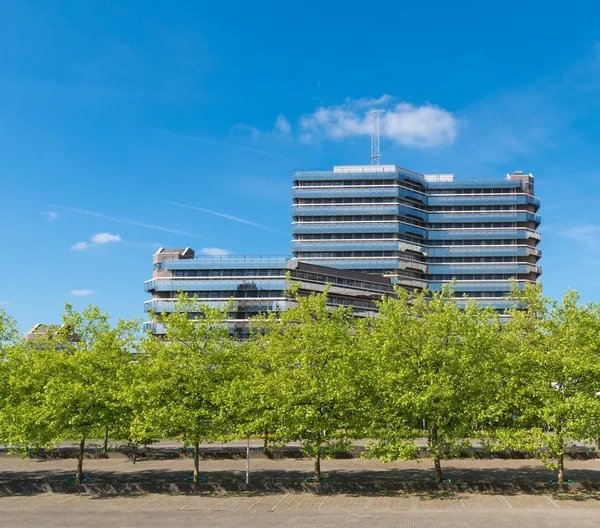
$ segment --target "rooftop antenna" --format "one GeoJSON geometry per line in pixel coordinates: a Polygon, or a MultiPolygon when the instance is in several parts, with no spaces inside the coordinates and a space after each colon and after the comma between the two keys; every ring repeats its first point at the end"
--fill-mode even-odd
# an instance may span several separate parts
{"type": "Polygon", "coordinates": [[[380,133],[379,129],[380,117],[380,113],[386,112],[384,110],[378,109],[370,110],[371,124],[371,165],[380,165],[380,133]]]}

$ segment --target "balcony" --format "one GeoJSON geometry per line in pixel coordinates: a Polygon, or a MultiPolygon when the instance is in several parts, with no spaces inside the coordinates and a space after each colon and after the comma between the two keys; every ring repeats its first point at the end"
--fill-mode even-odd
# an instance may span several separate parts
{"type": "Polygon", "coordinates": [[[482,229],[460,230],[430,230],[428,238],[432,240],[439,240],[460,239],[471,240],[478,239],[524,239],[528,237],[528,233],[534,233],[530,231],[513,229],[512,230],[504,229],[482,229]]]}
{"type": "Polygon", "coordinates": [[[427,257],[463,257],[476,256],[484,257],[488,256],[492,257],[497,256],[527,256],[533,250],[524,246],[509,245],[507,246],[473,246],[463,247],[459,246],[453,247],[431,247],[427,249],[427,257]]]}
{"type": "Polygon", "coordinates": [[[471,180],[465,179],[458,180],[451,182],[428,182],[427,185],[428,189],[435,191],[435,189],[482,189],[487,188],[491,189],[498,188],[521,188],[521,183],[516,180],[482,179],[475,179],[471,180]]]}
{"type": "Polygon", "coordinates": [[[521,205],[532,204],[539,208],[540,204],[540,200],[525,194],[481,194],[469,195],[457,194],[455,195],[438,195],[428,196],[427,200],[428,206],[443,206],[466,205],[521,205]]]}
{"type": "Polygon", "coordinates": [[[317,258],[305,258],[299,259],[300,261],[333,268],[354,270],[359,269],[398,269],[400,259],[396,257],[391,257],[387,258],[372,258],[368,259],[354,258],[327,258],[323,259],[317,258]]]}
{"type": "MultiPolygon", "coordinates": [[[[233,305],[236,310],[242,310],[245,312],[265,313],[269,311],[274,311],[285,310],[288,305],[288,301],[280,299],[233,299],[233,305]]],[[[166,300],[155,300],[145,301],[144,306],[144,312],[154,311],[156,313],[160,313],[165,312],[170,313],[175,311],[176,299],[170,299],[166,300]]],[[[215,300],[207,300],[199,299],[198,304],[204,305],[209,307],[222,308],[228,305],[230,301],[229,299],[215,300]]]]}
{"type": "Polygon", "coordinates": [[[383,232],[390,233],[403,233],[420,235],[424,240],[427,235],[427,231],[422,228],[399,222],[392,222],[387,221],[383,222],[301,222],[292,222],[292,234],[317,233],[379,233],[383,232]]]}
{"type": "Polygon", "coordinates": [[[425,194],[395,185],[387,185],[385,186],[351,186],[311,187],[293,187],[292,192],[292,197],[296,199],[301,198],[322,198],[383,197],[398,198],[410,197],[423,203],[423,208],[426,199],[425,194]]]}
{"type": "Polygon", "coordinates": [[[270,277],[247,277],[249,278],[230,279],[230,280],[219,278],[214,279],[210,278],[183,278],[179,279],[163,278],[152,279],[145,282],[145,292],[157,291],[176,292],[180,290],[184,291],[229,290],[233,291],[246,288],[250,285],[254,286],[258,289],[277,290],[285,290],[287,281],[270,277]]]}
{"type": "Polygon", "coordinates": [[[468,213],[429,213],[429,223],[436,223],[445,222],[452,223],[475,222],[523,222],[532,221],[539,225],[542,218],[538,215],[526,212],[487,212],[468,213]]]}
{"type": "MultiPolygon", "coordinates": [[[[460,296],[460,292],[485,291],[501,291],[510,292],[512,289],[512,283],[509,281],[457,281],[454,285],[453,289],[457,296],[460,296]]],[[[429,288],[433,291],[441,291],[444,285],[446,285],[451,281],[431,281],[429,284],[429,288]]],[[[516,284],[518,289],[523,289],[528,281],[517,281],[516,284]]]]}
{"type": "Polygon", "coordinates": [[[431,276],[439,274],[448,275],[479,274],[524,274],[529,272],[528,265],[515,263],[500,263],[496,264],[488,263],[471,263],[467,264],[450,264],[444,265],[430,264],[428,267],[428,272],[431,276]]]}
{"type": "Polygon", "coordinates": [[[267,255],[265,256],[219,256],[213,257],[209,256],[190,259],[170,259],[162,261],[162,269],[167,270],[221,269],[285,269],[289,257],[282,255],[267,255]]]}
{"type": "Polygon", "coordinates": [[[292,216],[296,217],[322,215],[332,216],[349,215],[396,215],[400,216],[411,215],[426,221],[428,217],[427,213],[402,205],[353,204],[341,205],[326,204],[320,205],[300,205],[296,204],[292,206],[292,216]]]}
{"type": "Polygon", "coordinates": [[[512,299],[500,298],[470,298],[466,299],[457,299],[456,301],[457,305],[461,306],[465,306],[474,299],[479,307],[482,307],[490,306],[496,310],[505,309],[510,309],[518,305],[518,301],[512,299]]]}
{"type": "Polygon", "coordinates": [[[322,241],[318,240],[312,241],[309,240],[305,241],[292,241],[292,251],[295,253],[299,251],[401,251],[402,242],[397,241],[385,241],[378,242],[369,240],[348,242],[340,241],[322,241]]]}

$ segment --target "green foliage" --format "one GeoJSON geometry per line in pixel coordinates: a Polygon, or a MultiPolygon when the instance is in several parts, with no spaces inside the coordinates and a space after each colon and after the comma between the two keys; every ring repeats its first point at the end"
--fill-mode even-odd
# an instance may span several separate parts
{"type": "Polygon", "coordinates": [[[417,438],[424,436],[435,464],[436,480],[442,481],[441,461],[460,454],[476,438],[492,449],[510,449],[534,453],[564,481],[564,452],[570,443],[598,441],[600,434],[600,304],[580,304],[577,292],[567,291],[560,303],[544,298],[539,287],[529,286],[512,293],[517,305],[504,325],[491,308],[480,308],[473,302],[455,303],[450,286],[439,292],[409,293],[403,290],[381,302],[379,318],[358,320],[349,309],[327,307],[328,290],[302,298],[294,288],[293,308],[254,319],[255,332],[253,338],[243,343],[230,338],[226,324],[234,307],[210,307],[180,293],[175,312],[150,315],[167,330],[166,337],[140,336],[138,321],[119,321],[112,327],[108,316],[92,305],[79,314],[67,303],[62,328],[57,334],[26,342],[18,336],[15,321],[0,309],[0,439],[24,456],[60,441],[79,441],[78,482],[83,478],[83,455],[86,439],[104,436],[128,441],[130,445],[147,444],[159,438],[178,438],[194,449],[194,480],[198,481],[199,443],[264,434],[266,447],[296,441],[315,459],[315,481],[320,481],[320,459],[352,448],[352,439],[369,437],[366,456],[384,461],[418,459],[417,438]]]}
{"type": "Polygon", "coordinates": [[[274,439],[299,442],[305,452],[315,457],[315,481],[320,481],[320,457],[351,449],[352,445],[347,436],[355,435],[360,422],[364,405],[356,375],[361,370],[362,360],[357,350],[353,327],[354,319],[350,309],[342,308],[333,310],[327,307],[327,291],[305,297],[295,295],[296,306],[279,314],[271,314],[256,322],[259,329],[251,349],[253,374],[250,378],[253,384],[254,400],[261,409],[268,409],[268,425],[274,439]]]}
{"type": "Polygon", "coordinates": [[[453,299],[451,288],[446,288],[441,292],[423,292],[412,294],[398,288],[398,299],[386,298],[381,305],[379,318],[362,326],[361,347],[365,355],[371,356],[371,369],[363,373],[372,380],[371,404],[372,416],[370,428],[371,437],[381,439],[369,446],[370,454],[385,461],[416,458],[418,451],[413,440],[415,430],[423,423],[426,430],[428,450],[436,464],[436,477],[440,482],[442,478],[439,461],[454,455],[464,449],[473,433],[473,425],[483,414],[487,404],[494,396],[488,389],[488,384],[498,352],[496,344],[500,327],[497,315],[489,308],[479,308],[472,301],[462,310],[453,299]]]}
{"type": "Polygon", "coordinates": [[[136,371],[139,376],[134,392],[136,412],[132,428],[132,440],[139,440],[156,434],[170,438],[180,438],[187,445],[195,446],[195,466],[194,481],[198,482],[198,443],[206,441],[226,440],[233,426],[228,422],[227,401],[229,384],[235,373],[235,353],[225,322],[231,309],[231,305],[220,308],[211,307],[180,292],[174,313],[152,314],[153,319],[166,327],[165,339],[150,339],[145,343],[146,351],[145,358],[140,362],[136,371]],[[197,314],[192,320],[188,314],[197,314]]]}
{"type": "Polygon", "coordinates": [[[504,374],[505,382],[497,400],[494,416],[496,428],[490,431],[496,447],[500,446],[530,451],[539,455],[549,468],[558,469],[558,481],[564,480],[563,456],[567,445],[575,440],[592,442],[600,436],[600,305],[592,303],[585,305],[579,304],[579,294],[567,290],[561,302],[551,301],[543,296],[539,287],[530,286],[514,294],[528,309],[514,310],[503,332],[504,374]]]}

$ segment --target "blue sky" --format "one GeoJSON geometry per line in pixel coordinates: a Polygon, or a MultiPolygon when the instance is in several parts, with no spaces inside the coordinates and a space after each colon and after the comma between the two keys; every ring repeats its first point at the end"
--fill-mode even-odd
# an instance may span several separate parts
{"type": "Polygon", "coordinates": [[[600,300],[600,30],[600,6],[595,2],[412,3],[385,2],[374,5],[355,2],[208,2],[4,0],[0,20],[0,212],[0,306],[16,317],[23,331],[38,322],[57,322],[66,300],[79,309],[92,302],[117,317],[143,317],[143,282],[151,276],[152,256],[157,247],[193,247],[198,253],[222,250],[239,254],[290,253],[291,171],[295,168],[329,168],[336,164],[368,164],[369,142],[363,119],[365,109],[376,104],[387,110],[382,128],[382,163],[396,164],[420,172],[456,173],[457,177],[502,176],[517,169],[533,173],[543,205],[543,283],[546,294],[558,297],[567,286],[580,290],[584,300],[600,300]]]}

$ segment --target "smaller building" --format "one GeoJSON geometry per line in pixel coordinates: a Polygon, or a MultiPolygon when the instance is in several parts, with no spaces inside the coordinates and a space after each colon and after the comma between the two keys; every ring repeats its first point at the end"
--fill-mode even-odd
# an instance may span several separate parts
{"type": "MultiPolygon", "coordinates": [[[[145,312],[172,312],[179,290],[190,296],[197,295],[200,302],[215,306],[224,306],[232,299],[235,309],[227,323],[231,335],[240,339],[249,337],[249,319],[261,313],[287,310],[297,303],[286,293],[293,283],[299,283],[299,295],[308,295],[313,292],[321,292],[329,284],[328,305],[332,307],[351,306],[356,317],[376,316],[378,312],[377,302],[385,296],[394,296],[394,288],[390,278],[322,266],[300,261],[283,256],[208,256],[196,257],[193,249],[160,249],[155,253],[153,260],[154,268],[152,278],[145,283],[145,291],[152,294],[152,299],[145,302],[145,312]]],[[[145,326],[157,335],[164,334],[164,329],[158,324],[149,321],[145,326]]]]}
{"type": "Polygon", "coordinates": [[[24,336],[26,341],[34,343],[39,346],[44,346],[50,343],[58,350],[65,349],[67,345],[65,344],[77,344],[80,340],[80,336],[76,334],[64,324],[60,325],[46,324],[42,324],[38,323],[28,332],[24,336]]]}

